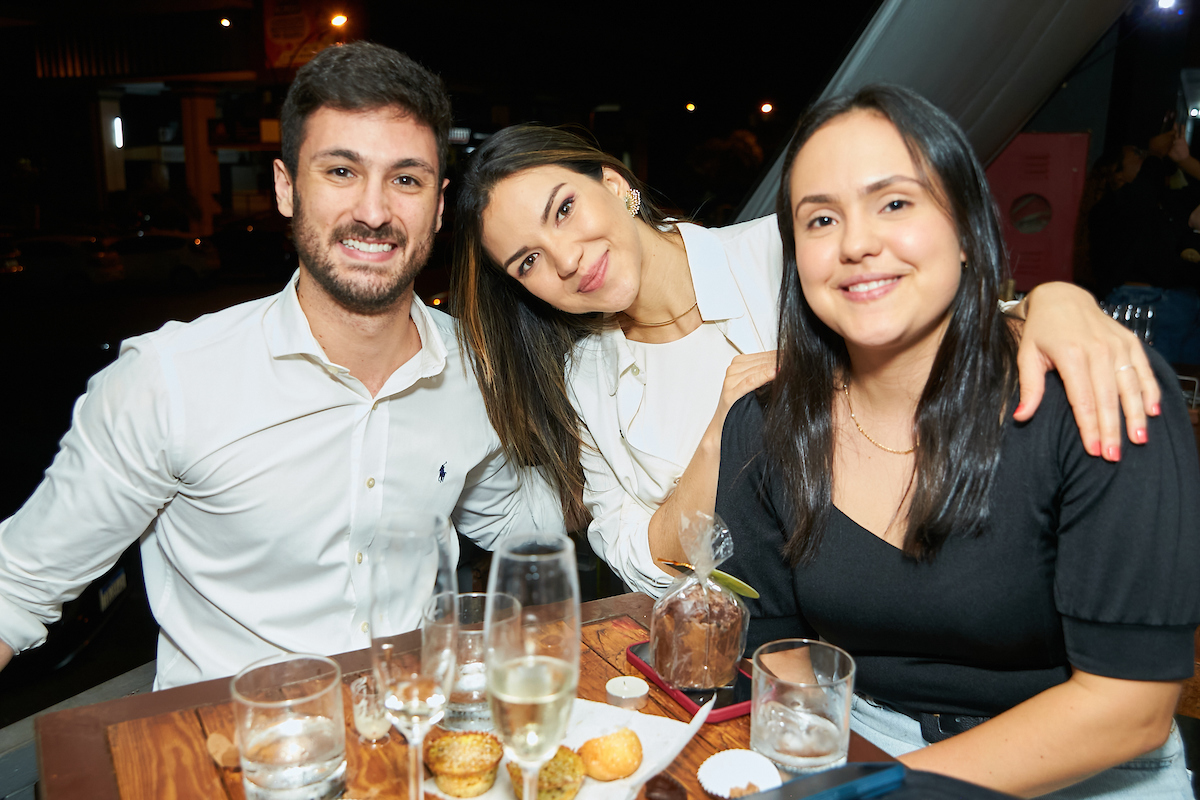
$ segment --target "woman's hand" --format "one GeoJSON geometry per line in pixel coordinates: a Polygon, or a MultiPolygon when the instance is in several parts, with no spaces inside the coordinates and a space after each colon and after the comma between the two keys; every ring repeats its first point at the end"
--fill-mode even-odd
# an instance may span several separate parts
{"type": "Polygon", "coordinates": [[[700,511],[711,515],[714,511],[719,467],[721,435],[725,419],[732,405],[744,395],[760,387],[776,376],[776,351],[737,355],[727,369],[717,409],[689,464],[678,480],[674,492],[651,516],[648,533],[651,554],[656,559],[687,560],[679,540],[679,527],[681,516],[700,511]]]}
{"type": "Polygon", "coordinates": [[[1138,445],[1147,442],[1146,415],[1157,416],[1162,395],[1138,336],[1098,311],[1094,298],[1083,289],[1067,283],[1055,282],[1039,285],[1027,296],[1028,310],[1017,361],[1020,375],[1020,402],[1013,416],[1018,422],[1031,419],[1044,394],[1045,372],[1056,369],[1062,379],[1087,453],[1116,462],[1120,457],[1121,436],[1119,406],[1124,411],[1128,438],[1138,445]]]}
{"type": "Polygon", "coordinates": [[[771,350],[766,352],[750,354],[740,354],[733,359],[727,370],[719,402],[706,436],[715,435],[715,443],[718,447],[725,418],[733,404],[746,394],[759,388],[775,378],[777,370],[777,351],[771,350]]]}

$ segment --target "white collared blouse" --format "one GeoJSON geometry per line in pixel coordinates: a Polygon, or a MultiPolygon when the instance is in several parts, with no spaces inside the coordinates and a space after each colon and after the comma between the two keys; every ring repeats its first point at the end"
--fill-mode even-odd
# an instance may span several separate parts
{"type": "MultiPolygon", "coordinates": [[[[663,439],[664,431],[638,439],[636,421],[651,383],[657,396],[674,395],[681,429],[703,431],[714,415],[720,396],[720,384],[698,395],[697,387],[651,374],[618,326],[581,340],[574,350],[567,374],[569,395],[584,424],[585,503],[593,517],[588,533],[590,544],[630,588],[658,596],[668,587],[673,577],[655,565],[649,549],[648,530],[651,515],[668,498],[687,465],[674,453],[666,453],[652,443],[663,439]]],[[[774,215],[715,230],[681,222],[680,226],[703,324],[714,326],[724,338],[701,357],[717,360],[722,374],[735,354],[762,352],[776,347],[778,302],[782,273],[782,248],[774,215]]]]}

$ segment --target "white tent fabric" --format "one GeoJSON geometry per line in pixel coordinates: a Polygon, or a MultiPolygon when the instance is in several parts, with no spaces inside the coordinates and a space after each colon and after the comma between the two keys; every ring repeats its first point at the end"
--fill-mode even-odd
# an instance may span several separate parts
{"type": "MultiPolygon", "coordinates": [[[[915,89],[958,120],[984,163],[988,163],[1023,126],[1058,86],[1064,75],[1090,50],[1129,5],[1129,0],[885,0],[823,93],[822,98],[844,93],[874,82],[896,83],[915,89]]],[[[782,153],[744,204],[738,222],[773,213],[782,160],[782,153]]]]}

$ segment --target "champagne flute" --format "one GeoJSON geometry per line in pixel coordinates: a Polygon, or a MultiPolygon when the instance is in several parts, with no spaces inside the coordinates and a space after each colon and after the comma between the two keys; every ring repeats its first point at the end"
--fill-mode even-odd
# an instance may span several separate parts
{"type": "Polygon", "coordinates": [[[556,752],[565,734],[578,683],[580,646],[579,586],[574,546],[570,539],[559,534],[507,538],[494,554],[488,582],[488,601],[485,613],[485,645],[487,652],[487,686],[495,732],[504,744],[508,757],[522,769],[524,800],[536,800],[538,771],[556,752]],[[519,604],[519,622],[515,625],[511,613],[513,597],[519,604]]]}
{"type": "Polygon", "coordinates": [[[457,619],[456,537],[447,519],[434,515],[413,514],[403,520],[381,524],[368,549],[371,603],[370,610],[371,653],[376,682],[388,719],[405,737],[408,744],[409,798],[423,799],[422,742],[427,731],[442,718],[454,675],[457,619]],[[415,648],[416,636],[406,635],[420,627],[420,648],[415,648]]]}

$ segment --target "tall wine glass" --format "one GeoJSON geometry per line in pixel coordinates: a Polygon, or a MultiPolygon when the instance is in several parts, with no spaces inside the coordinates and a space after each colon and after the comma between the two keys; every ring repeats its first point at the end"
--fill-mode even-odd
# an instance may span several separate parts
{"type": "Polygon", "coordinates": [[[566,536],[543,535],[507,538],[493,556],[488,583],[488,602],[485,614],[485,646],[487,650],[487,685],[495,732],[503,743],[510,760],[521,766],[525,799],[536,800],[538,771],[553,756],[564,737],[578,683],[580,647],[580,621],[578,575],[573,543],[566,536]],[[513,624],[511,613],[511,597],[520,604],[519,624],[513,624]],[[505,604],[499,598],[509,596],[505,604]]]}
{"type": "Polygon", "coordinates": [[[457,582],[455,570],[457,544],[452,527],[443,516],[414,514],[379,526],[368,550],[371,596],[370,624],[372,661],[378,689],[389,719],[408,741],[409,798],[423,799],[422,743],[427,730],[442,718],[454,675],[454,651],[457,621],[457,582]],[[414,631],[420,629],[419,648],[414,631]]]}

